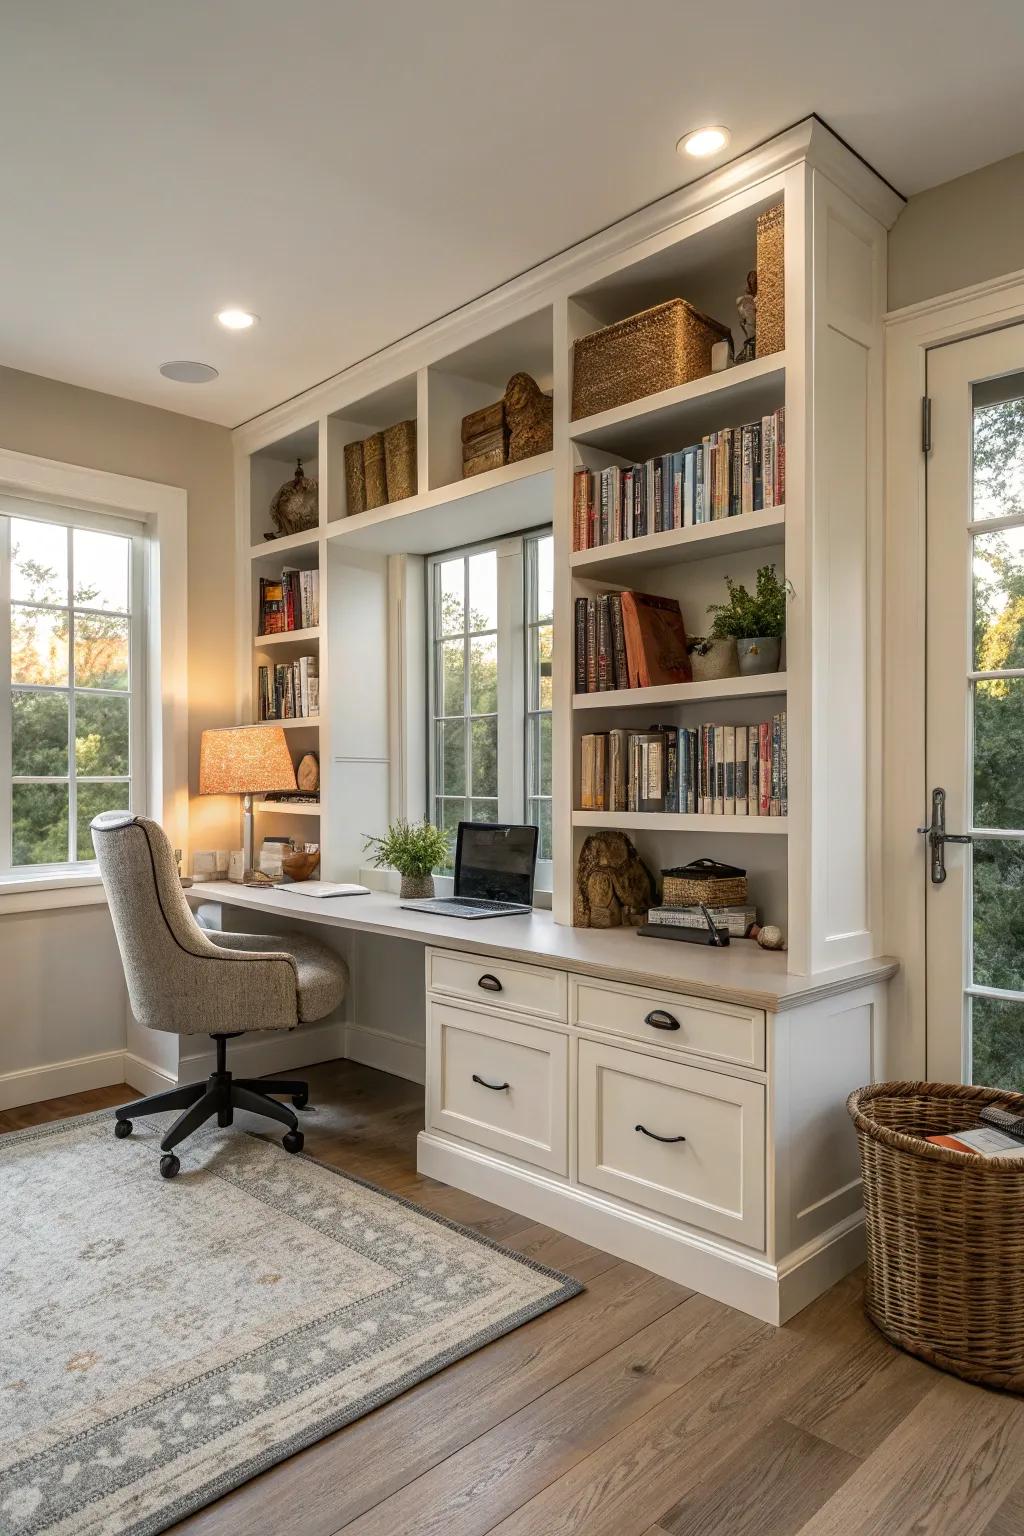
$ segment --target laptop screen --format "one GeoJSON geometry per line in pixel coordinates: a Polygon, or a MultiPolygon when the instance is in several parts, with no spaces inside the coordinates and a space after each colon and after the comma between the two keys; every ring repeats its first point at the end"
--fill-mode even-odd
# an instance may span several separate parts
{"type": "Polygon", "coordinates": [[[526,825],[459,822],[457,842],[454,889],[455,895],[532,904],[538,833],[537,826],[526,825]]]}

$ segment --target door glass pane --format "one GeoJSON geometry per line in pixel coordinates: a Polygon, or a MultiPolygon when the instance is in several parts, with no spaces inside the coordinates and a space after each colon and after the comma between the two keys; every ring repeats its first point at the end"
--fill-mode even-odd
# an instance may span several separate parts
{"type": "Polygon", "coordinates": [[[972,1079],[974,1083],[1024,1091],[1024,999],[1019,1001],[974,997],[970,999],[971,1011],[972,1079]]]}
{"type": "Polygon", "coordinates": [[[127,697],[103,693],[76,692],[76,732],[75,753],[77,773],[86,777],[126,775],[129,771],[129,701],[127,697]]]}
{"type": "Polygon", "coordinates": [[[79,783],[77,790],[77,856],[78,860],[91,861],[96,857],[90,830],[93,818],[105,810],[130,810],[130,788],[128,780],[111,783],[79,783]]]}
{"type": "Polygon", "coordinates": [[[68,682],[68,618],[67,613],[13,604],[11,608],[11,682],[38,686],[66,686],[68,682]]]}
{"type": "Polygon", "coordinates": [[[980,828],[1024,829],[1024,677],[976,682],[974,696],[974,744],[973,825],[980,828]]]}
{"type": "Polygon", "coordinates": [[[976,520],[1024,513],[1024,378],[1016,377],[975,386],[973,422],[973,481],[972,516],[976,520]],[[993,395],[1005,397],[993,400],[993,395]]]}
{"type": "Polygon", "coordinates": [[[498,726],[497,717],[472,720],[471,731],[472,768],[471,788],[474,796],[496,797],[498,792],[498,775],[497,758],[498,726]]]}
{"type": "Polygon", "coordinates": [[[63,692],[16,692],[12,692],[12,773],[16,776],[66,776],[68,772],[68,695],[63,692]]]}
{"type": "Polygon", "coordinates": [[[981,672],[1024,667],[1024,526],[975,535],[973,579],[974,605],[974,667],[981,672]]]}
{"type": "Polygon", "coordinates": [[[15,518],[11,520],[11,598],[18,603],[65,605],[68,599],[67,528],[55,524],[15,518]]]}
{"type": "Polygon", "coordinates": [[[69,793],[67,785],[39,784],[15,784],[12,788],[12,852],[14,866],[59,863],[68,861],[68,815],[69,793]]]}
{"type": "Polygon", "coordinates": [[[129,619],[99,614],[75,614],[74,650],[75,680],[77,686],[127,690],[129,684],[129,619]]]}
{"type": "Polygon", "coordinates": [[[76,606],[116,610],[125,614],[129,608],[129,559],[130,541],[125,537],[76,528],[73,535],[74,602],[76,606]]]}
{"type": "Polygon", "coordinates": [[[973,982],[979,985],[1024,993],[1024,838],[975,842],[973,854],[973,982]]]}

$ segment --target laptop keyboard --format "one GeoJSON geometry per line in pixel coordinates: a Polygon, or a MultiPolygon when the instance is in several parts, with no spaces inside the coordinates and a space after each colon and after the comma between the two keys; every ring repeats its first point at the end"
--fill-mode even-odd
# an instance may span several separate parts
{"type": "Polygon", "coordinates": [[[434,898],[428,903],[416,904],[423,909],[438,913],[457,916],[475,912],[522,912],[525,904],[479,898],[434,898]]]}

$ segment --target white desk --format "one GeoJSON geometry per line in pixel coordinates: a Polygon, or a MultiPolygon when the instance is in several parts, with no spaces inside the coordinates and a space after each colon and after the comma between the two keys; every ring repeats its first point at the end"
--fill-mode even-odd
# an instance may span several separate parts
{"type": "Polygon", "coordinates": [[[353,980],[345,1021],[294,1033],[292,1068],[339,1053],[426,1081],[425,1126],[418,1143],[419,1170],[627,1258],[769,1321],[782,1321],[859,1263],[864,1253],[857,1145],[844,1108],[848,1092],[872,1078],[893,960],[880,958],[812,977],[788,976],[785,957],[740,940],[723,950],[644,938],[629,930],[578,930],[554,924],[549,913],[472,921],[404,909],[397,897],[382,894],[322,900],[217,881],[188,890],[193,906],[216,902],[221,927],[270,933],[310,924],[349,959],[353,980]]]}

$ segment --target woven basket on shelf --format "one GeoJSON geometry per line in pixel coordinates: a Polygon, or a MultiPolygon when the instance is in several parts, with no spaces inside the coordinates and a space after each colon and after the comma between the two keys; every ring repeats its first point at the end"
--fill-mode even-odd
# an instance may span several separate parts
{"type": "Polygon", "coordinates": [[[702,903],[710,907],[722,907],[747,902],[748,882],[745,874],[728,866],[721,866],[711,859],[699,859],[682,868],[662,870],[662,903],[667,906],[686,906],[702,903]]]}
{"type": "Polygon", "coordinates": [[[576,340],[573,351],[572,417],[577,419],[604,411],[641,397],[693,381],[711,373],[711,347],[731,335],[730,330],[681,299],[673,299],[576,340]]]}
{"type": "Polygon", "coordinates": [[[1024,1391],[1024,1160],[979,1157],[930,1144],[923,1137],[975,1127],[983,1105],[995,1102],[1019,1115],[1024,1113],[1024,1096],[990,1088],[919,1082],[887,1082],[859,1089],[846,1102],[859,1136],[867,1225],[868,1272],[866,1312],[891,1342],[936,1366],[971,1381],[1018,1392],[1024,1391]]]}
{"type": "Polygon", "coordinates": [[[785,346],[784,257],[784,205],[781,203],[759,215],[756,225],[756,262],[757,286],[755,351],[757,359],[782,350],[785,346]]]}

